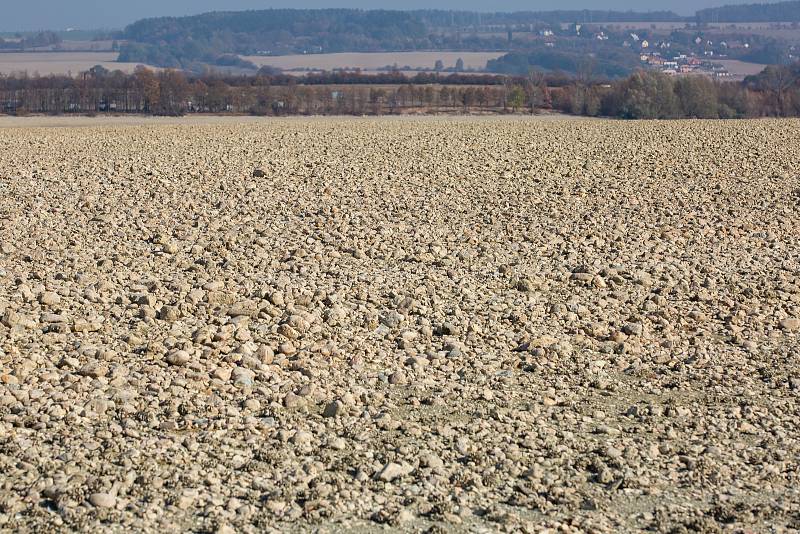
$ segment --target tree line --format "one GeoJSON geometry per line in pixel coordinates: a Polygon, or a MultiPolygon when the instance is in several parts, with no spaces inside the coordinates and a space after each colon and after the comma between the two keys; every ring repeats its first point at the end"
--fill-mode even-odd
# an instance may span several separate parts
{"type": "Polygon", "coordinates": [[[616,117],[629,119],[800,117],[800,63],[789,66],[772,66],[742,82],[722,82],[700,75],[674,77],[655,71],[639,71],[622,80],[603,82],[532,72],[525,77],[471,76],[453,74],[445,77],[426,72],[410,79],[396,73],[377,75],[335,73],[298,77],[261,74],[254,76],[188,75],[179,71],[165,70],[157,72],[141,67],[131,74],[96,67],[78,76],[0,76],[0,113],[23,115],[27,113],[61,114],[128,113],[159,115],[180,115],[188,113],[225,113],[263,115],[306,115],[317,114],[370,115],[412,113],[488,113],[533,112],[550,109],[577,115],[616,117]]]}
{"type": "Polygon", "coordinates": [[[704,75],[672,76],[656,71],[640,70],[625,79],[606,84],[590,84],[578,82],[551,91],[551,103],[554,109],[567,113],[582,115],[614,117],[629,119],[662,119],[701,118],[716,119],[770,117],[800,117],[800,63],[787,66],[770,66],[757,75],[749,77],[743,82],[718,81],[704,75]]]}
{"type": "Polygon", "coordinates": [[[379,115],[421,110],[432,112],[480,111],[491,112],[510,111],[527,103],[544,106],[548,88],[542,80],[535,88],[532,81],[509,82],[509,78],[494,76],[439,75],[424,72],[410,79],[399,74],[373,75],[333,73],[327,75],[317,74],[301,78],[282,75],[228,76],[214,74],[194,75],[167,69],[157,72],[140,66],[132,75],[96,67],[76,77],[64,76],[29,77],[24,75],[0,76],[0,113],[23,115],[29,113],[62,114],[127,113],[161,115],[181,115],[189,113],[223,113],[265,115],[303,115],[320,114],[379,115]],[[527,99],[520,105],[518,91],[523,91],[527,99]],[[531,98],[538,93],[542,98],[531,98]]]}

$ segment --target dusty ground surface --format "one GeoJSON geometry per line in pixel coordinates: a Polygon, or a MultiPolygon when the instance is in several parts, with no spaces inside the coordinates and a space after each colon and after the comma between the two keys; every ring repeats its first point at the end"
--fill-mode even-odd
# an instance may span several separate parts
{"type": "Polygon", "coordinates": [[[784,532],[800,529],[800,215],[800,123],[789,121],[635,123],[592,121],[307,119],[238,124],[2,129],[0,161],[0,530],[166,531],[185,530],[230,532],[380,530],[424,531],[699,532],[735,531],[784,532]]]}

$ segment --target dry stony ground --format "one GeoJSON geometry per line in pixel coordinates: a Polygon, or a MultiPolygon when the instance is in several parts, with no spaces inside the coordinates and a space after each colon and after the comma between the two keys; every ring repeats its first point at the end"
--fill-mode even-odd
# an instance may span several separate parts
{"type": "Polygon", "coordinates": [[[800,526],[800,121],[641,123],[504,119],[296,119],[249,124],[0,129],[0,531],[218,531],[222,532],[383,530],[424,531],[695,532],[790,532],[800,526]]]}

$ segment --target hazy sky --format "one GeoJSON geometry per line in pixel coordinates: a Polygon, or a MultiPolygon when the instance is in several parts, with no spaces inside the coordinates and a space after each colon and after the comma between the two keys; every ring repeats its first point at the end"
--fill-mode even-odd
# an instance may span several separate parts
{"type": "Polygon", "coordinates": [[[306,7],[310,8],[341,7],[402,9],[431,8],[491,11],[568,9],[612,9],[644,11],[668,8],[682,14],[693,14],[696,9],[734,3],[746,3],[753,0],[607,0],[600,2],[585,0],[562,0],[557,2],[541,0],[497,0],[490,2],[478,0],[393,0],[386,2],[371,2],[367,0],[339,0],[334,2],[322,0],[0,0],[0,31],[78,28],[84,29],[103,28],[120,28],[140,18],[156,16],[194,14],[215,10],[261,9],[273,7],[306,7]]]}

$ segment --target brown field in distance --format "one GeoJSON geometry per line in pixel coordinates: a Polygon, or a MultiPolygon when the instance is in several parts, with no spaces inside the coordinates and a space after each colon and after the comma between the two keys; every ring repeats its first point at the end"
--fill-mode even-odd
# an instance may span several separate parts
{"type": "Polygon", "coordinates": [[[0,74],[8,74],[22,72],[26,72],[31,75],[37,73],[43,76],[53,74],[62,75],[70,73],[74,75],[99,64],[110,70],[121,70],[128,73],[133,72],[138,63],[119,63],[115,61],[119,55],[115,52],[14,52],[12,53],[0,53],[0,74]]]}
{"type": "Polygon", "coordinates": [[[324,70],[331,70],[345,68],[359,68],[363,70],[380,70],[389,65],[396,65],[400,68],[406,67],[417,68],[433,68],[436,61],[441,59],[444,64],[445,68],[453,67],[459,58],[463,59],[466,69],[484,69],[488,60],[502,56],[505,52],[449,52],[427,51],[422,52],[350,53],[314,54],[278,56],[243,56],[243,59],[250,61],[260,67],[267,65],[286,70],[297,69],[324,70]]]}
{"type": "Polygon", "coordinates": [[[734,78],[742,78],[760,73],[767,65],[763,64],[746,62],[737,60],[715,60],[715,62],[723,65],[730,73],[734,78]]]}
{"type": "Polygon", "coordinates": [[[65,40],[57,44],[27,50],[37,52],[46,52],[50,51],[55,52],[112,52],[114,40],[91,41],[87,40],[65,40]]]}
{"type": "MultiPolygon", "coordinates": [[[[441,59],[446,69],[454,66],[459,58],[463,59],[466,69],[483,70],[488,60],[500,57],[504,52],[389,52],[385,53],[347,53],[271,56],[242,56],[259,67],[269,65],[286,70],[332,70],[342,68],[359,68],[366,71],[378,71],[389,65],[396,65],[401,68],[408,67],[412,69],[433,68],[437,60],[441,59]]],[[[0,54],[0,74],[8,74],[22,72],[41,75],[78,73],[99,64],[110,70],[121,70],[125,72],[132,72],[138,63],[119,63],[115,61],[118,56],[117,52],[11,52],[0,54]]]]}

